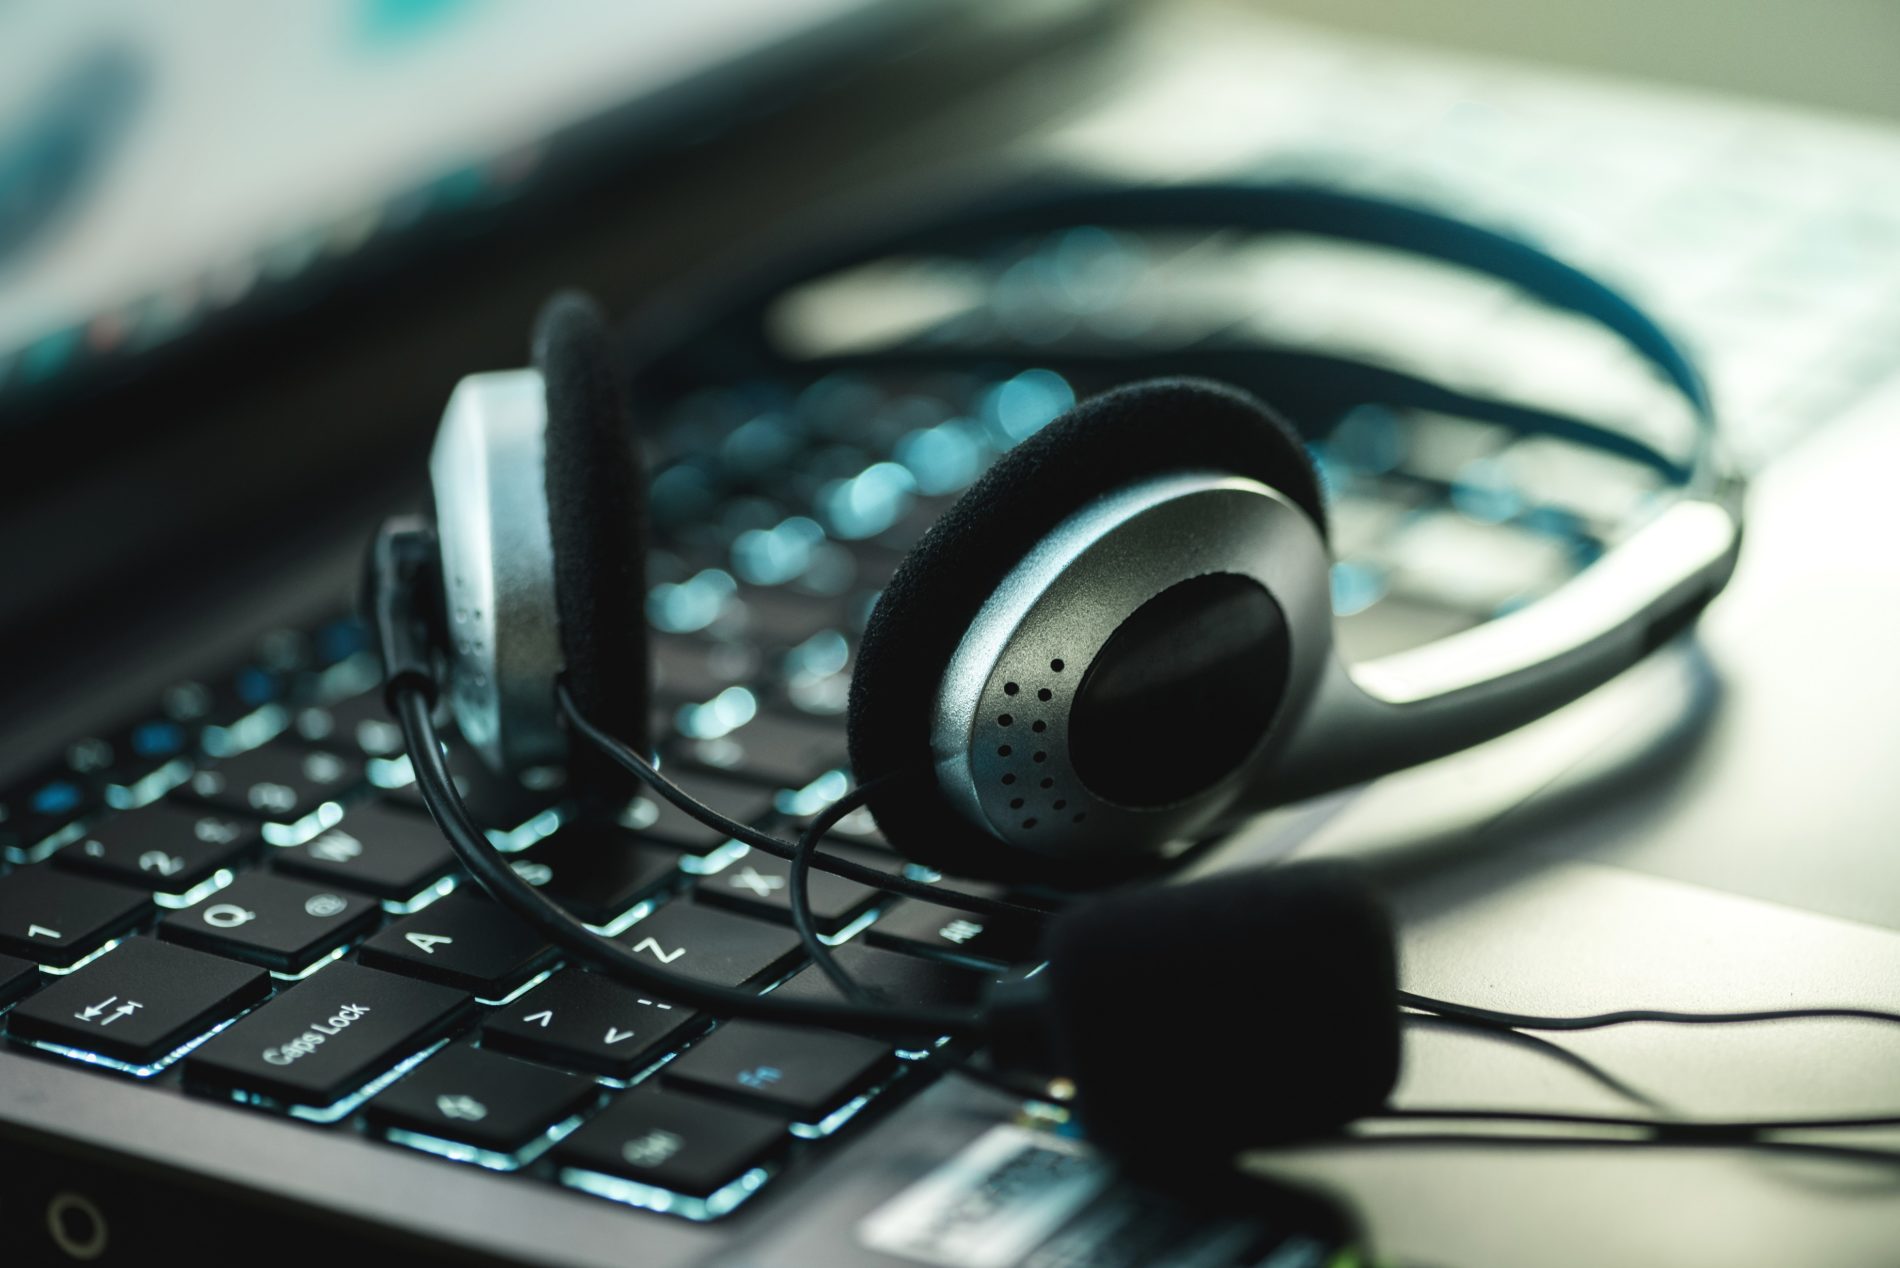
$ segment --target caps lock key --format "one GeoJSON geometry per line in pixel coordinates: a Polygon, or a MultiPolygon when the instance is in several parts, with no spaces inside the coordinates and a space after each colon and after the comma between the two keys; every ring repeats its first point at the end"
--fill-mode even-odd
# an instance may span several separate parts
{"type": "Polygon", "coordinates": [[[327,1106],[359,1088],[449,1032],[471,1007],[470,997],[459,991],[342,961],[333,965],[280,994],[185,1057],[186,1084],[253,1093],[294,1105],[327,1106]]]}

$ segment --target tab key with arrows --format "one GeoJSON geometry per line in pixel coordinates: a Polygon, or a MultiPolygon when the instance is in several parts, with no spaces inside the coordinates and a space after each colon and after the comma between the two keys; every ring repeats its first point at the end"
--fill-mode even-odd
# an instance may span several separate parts
{"type": "Polygon", "coordinates": [[[193,1038],[265,998],[271,983],[265,970],[145,937],[134,938],[25,1001],[10,1014],[8,1027],[11,1037],[94,1054],[136,1066],[151,1066],[193,1038]]]}

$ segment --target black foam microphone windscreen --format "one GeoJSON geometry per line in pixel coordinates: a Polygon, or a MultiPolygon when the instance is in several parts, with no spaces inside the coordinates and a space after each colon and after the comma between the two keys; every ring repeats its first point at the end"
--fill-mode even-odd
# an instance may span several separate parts
{"type": "Polygon", "coordinates": [[[1044,942],[1044,1011],[1053,1069],[1075,1081],[1079,1119],[1091,1140],[1136,1170],[1161,1173],[1225,1167],[1241,1149],[1323,1134],[1384,1105],[1398,1076],[1400,1051],[1395,942],[1389,912],[1357,866],[1341,861],[1319,860],[1225,874],[1179,885],[1153,885],[1114,893],[1076,906],[1055,919],[1044,942]]]}

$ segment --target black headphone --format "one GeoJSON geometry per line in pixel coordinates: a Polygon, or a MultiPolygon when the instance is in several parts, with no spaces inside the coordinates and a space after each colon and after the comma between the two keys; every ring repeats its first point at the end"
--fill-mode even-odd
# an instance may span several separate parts
{"type": "Polygon", "coordinates": [[[1181,850],[1263,809],[1429,760],[1515,729],[1613,678],[1685,628],[1729,580],[1741,545],[1741,479],[1722,463],[1709,396],[1689,359],[1652,320],[1612,289],[1521,241],[1410,206],[1314,188],[1224,185],[1070,190],[1011,195],[822,242],[745,269],[622,350],[588,302],[566,295],[546,308],[533,338],[534,368],[467,377],[451,396],[432,458],[435,520],[388,523],[373,548],[369,600],[419,785],[466,867],[498,899],[590,965],[708,1011],[904,1036],[952,1035],[983,1041],[1000,1069],[1073,1077],[1090,1133],[1125,1157],[1232,1149],[1322,1131],[1382,1107],[1398,1074],[1398,1002],[1483,1025],[1538,1025],[1399,994],[1390,917],[1356,872],[1341,864],[1300,864],[1177,885],[1133,886],[1071,906],[1052,921],[1042,971],[1006,978],[977,1013],[890,1007],[853,988],[792,904],[812,957],[842,985],[844,1003],[780,999],[681,979],[594,934],[514,875],[469,818],[443,760],[434,717],[440,683],[463,739],[498,771],[566,761],[577,782],[624,796],[625,772],[746,844],[793,858],[795,898],[813,866],[979,912],[1018,906],[822,857],[815,844],[844,811],[865,803],[893,847],[935,871],[1076,891],[1159,875],[1181,850]],[[1281,348],[1214,357],[1338,402],[1442,411],[1601,449],[1655,470],[1677,497],[1581,575],[1529,606],[1431,645],[1348,668],[1334,652],[1323,484],[1293,428],[1253,395],[1201,376],[1139,381],[1083,401],[1003,455],[919,541],[883,590],[857,652],[849,709],[849,751],[860,785],[790,844],[696,803],[647,761],[644,479],[625,406],[626,387],[707,349],[765,348],[768,306],[786,290],[868,260],[961,250],[1078,225],[1309,235],[1395,251],[1482,275],[1608,331],[1671,389],[1691,427],[1684,452],[1672,455],[1621,429],[1527,404],[1472,395],[1387,367],[1281,348]],[[1171,1016],[1205,1021],[1254,985],[1299,1029],[1264,1044],[1196,1045],[1197,1071],[1165,1106],[1152,1093],[1157,1070],[1180,1058],[1169,1025],[1125,1031],[1116,1018],[1130,995],[1165,1001],[1171,1016]]]}

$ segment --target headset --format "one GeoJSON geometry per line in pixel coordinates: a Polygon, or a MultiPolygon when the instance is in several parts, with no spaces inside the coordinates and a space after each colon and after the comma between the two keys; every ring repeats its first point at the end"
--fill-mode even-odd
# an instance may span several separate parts
{"type": "MultiPolygon", "coordinates": [[[[1036,188],[885,219],[868,231],[834,233],[736,269],[619,346],[596,308],[571,293],[549,303],[535,328],[532,368],[465,377],[449,399],[430,463],[435,515],[386,522],[372,546],[366,600],[386,665],[386,691],[426,802],[464,864],[489,893],[590,967],[711,1012],[927,1041],[946,1035],[988,1055],[967,1069],[1019,1095],[1067,1079],[1088,1134],[1129,1164],[1227,1158],[1248,1145],[1311,1137],[1386,1109],[1399,1066],[1401,1007],[1470,1026],[1569,1029],[1639,1020],[1714,1022],[1800,1016],[1897,1017],[1858,1008],[1549,1019],[1491,1012],[1399,993],[1391,918],[1362,875],[1345,863],[1298,863],[1177,884],[1160,882],[1190,848],[1265,810],[1443,756],[1522,727],[1619,675],[1687,628],[1730,579],[1742,545],[1743,478],[1725,462],[1710,396],[1687,354],[1630,300],[1525,242],[1413,206],[1303,185],[1036,188]],[[1427,646],[1349,667],[1334,648],[1324,487],[1298,433],[1260,398],[1203,374],[1134,381],[1084,400],[1001,456],[919,540],[880,594],[858,648],[847,713],[850,760],[859,785],[789,841],[728,818],[671,783],[648,752],[645,475],[626,396],[685,357],[768,347],[768,307],[790,289],[867,261],[963,251],[1083,225],[1130,231],[1231,230],[1360,244],[1457,268],[1607,331],[1669,388],[1693,423],[1686,453],[1672,455],[1619,427],[1455,389],[1385,366],[1285,348],[1227,353],[1210,361],[1338,402],[1443,411],[1618,454],[1663,476],[1674,499],[1608,553],[1543,599],[1427,646]],[[574,785],[611,801],[642,785],[745,844],[790,859],[793,922],[838,999],[787,1000],[683,978],[594,933],[514,874],[469,815],[447,766],[435,718],[443,700],[464,742],[497,772],[565,762],[574,785]],[[811,867],[980,913],[1047,912],[1041,903],[961,890],[822,854],[824,833],[862,805],[895,850],[935,873],[1078,897],[1055,910],[1037,963],[1004,977],[974,1011],[895,1006],[857,985],[815,934],[806,896],[811,867]],[[1156,1076],[1182,1060],[1171,1026],[1121,1027],[1129,997],[1166,1001],[1170,1015],[1200,1025],[1267,998],[1287,1031],[1271,1043],[1195,1044],[1195,1071],[1155,1097],[1156,1076]]],[[[1650,1126],[1653,1143],[1753,1140],[1775,1126],[1625,1122],[1650,1126]]]]}

